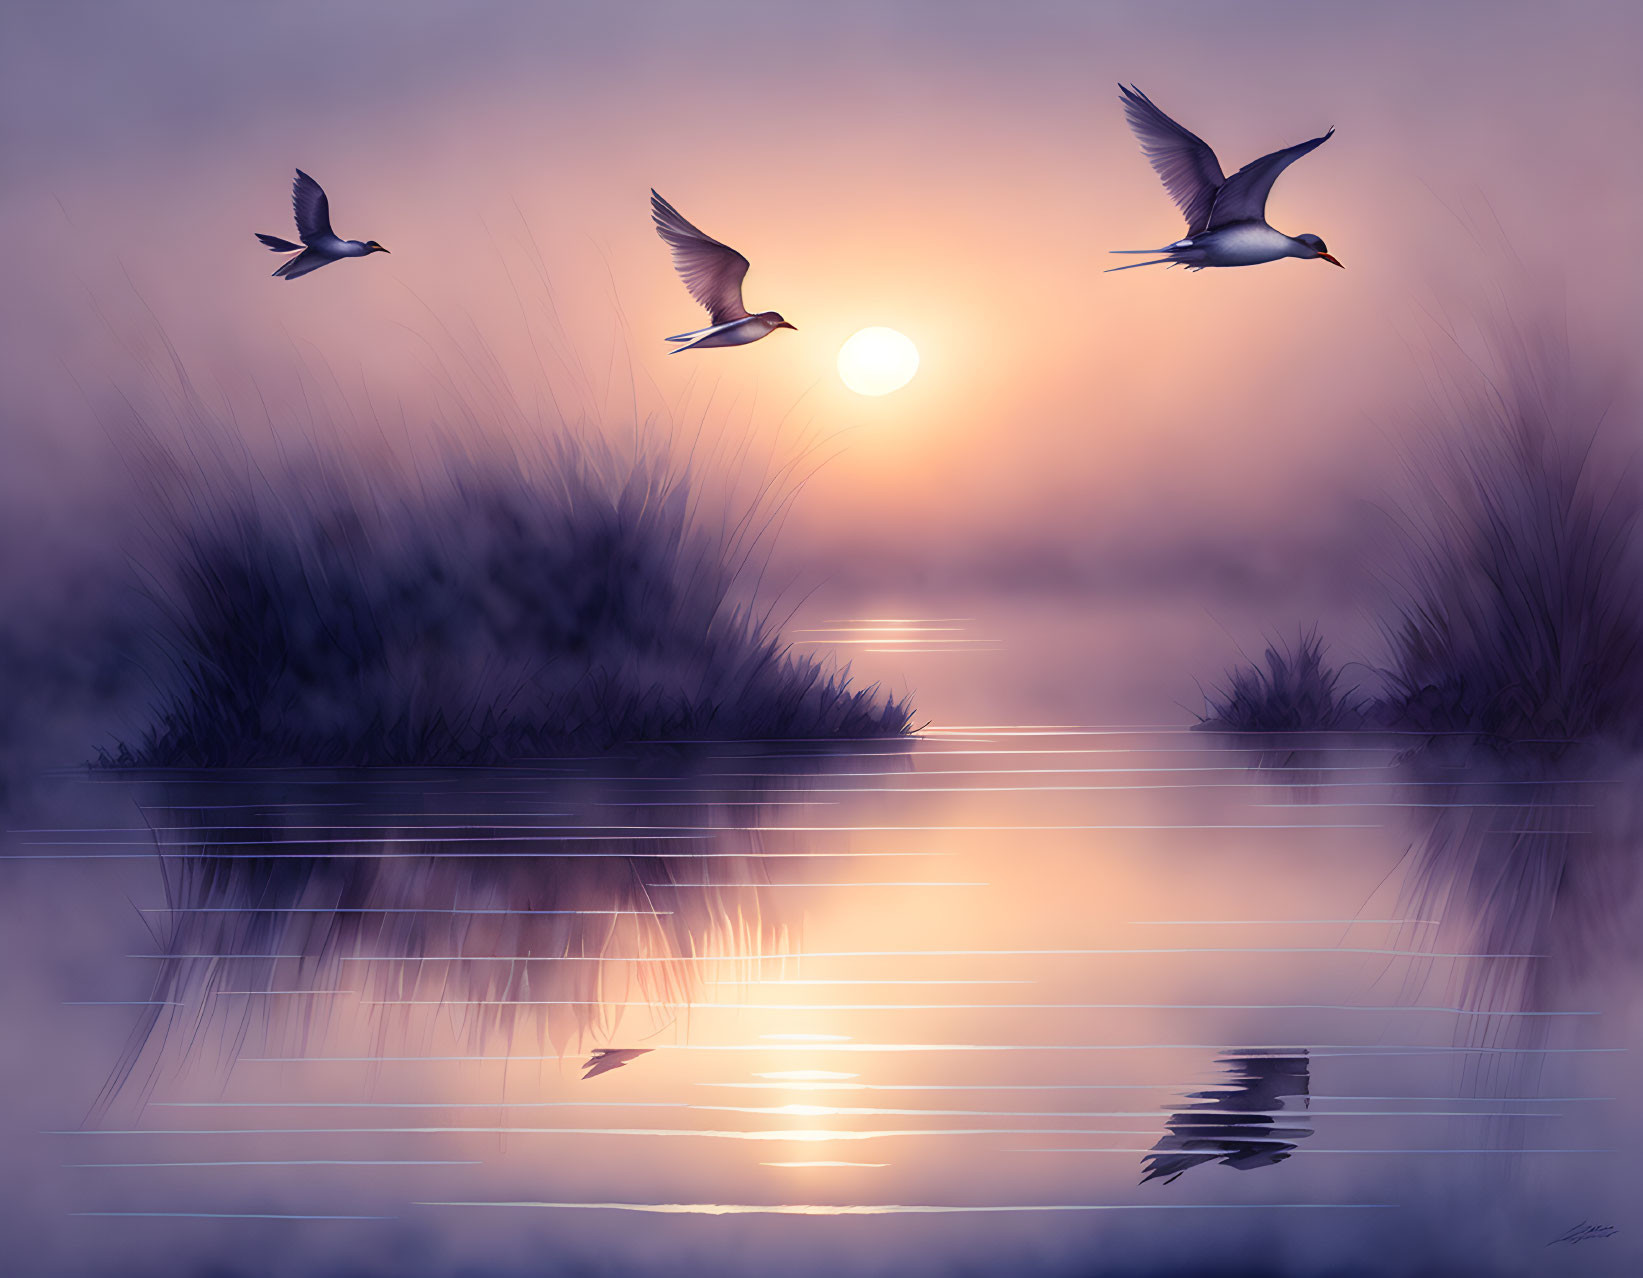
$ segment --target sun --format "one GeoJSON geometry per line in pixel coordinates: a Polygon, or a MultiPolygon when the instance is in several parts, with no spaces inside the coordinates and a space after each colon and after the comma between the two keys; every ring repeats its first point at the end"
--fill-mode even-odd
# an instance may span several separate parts
{"type": "Polygon", "coordinates": [[[840,348],[837,363],[839,375],[849,389],[866,396],[881,396],[902,388],[914,377],[919,365],[919,353],[913,342],[900,332],[886,327],[867,327],[853,334],[840,348]]]}

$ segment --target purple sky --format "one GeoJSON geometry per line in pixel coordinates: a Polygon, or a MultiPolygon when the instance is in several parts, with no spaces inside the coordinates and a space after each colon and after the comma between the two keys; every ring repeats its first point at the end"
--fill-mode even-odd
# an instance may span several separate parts
{"type": "Polygon", "coordinates": [[[1434,316],[1461,316],[1499,298],[1524,311],[1556,296],[1595,361],[1635,348],[1639,261],[1627,251],[1638,205],[1643,21],[1634,5],[1037,4],[575,6],[398,4],[239,6],[156,3],[127,7],[11,6],[0,48],[7,160],[0,210],[12,248],[0,335],[8,394],[5,480],[75,524],[109,447],[84,400],[146,393],[136,367],[169,361],[154,339],[157,319],[199,382],[237,404],[272,402],[278,437],[355,431],[359,415],[426,416],[430,379],[473,389],[472,371],[446,372],[456,344],[484,342],[527,405],[552,394],[610,421],[649,411],[755,431],[850,429],[846,452],[812,483],[792,522],[807,562],[840,579],[1081,577],[1094,581],[1290,576],[1302,550],[1328,565],[1361,534],[1356,498],[1377,496],[1422,387],[1434,316]],[[1269,212],[1279,228],[1323,234],[1348,271],[1290,261],[1238,272],[1102,274],[1108,251],[1175,239],[1182,226],[1122,122],[1113,84],[1134,80],[1236,164],[1335,126],[1336,138],[1281,179],[1269,212]],[[661,337],[699,322],[645,216],[649,185],[753,259],[748,298],[800,324],[755,348],[667,357],[661,337]],[[329,186],[337,228],[395,250],[286,287],[250,232],[289,233],[286,185],[299,164],[329,186]],[[901,328],[921,346],[924,367],[906,391],[869,401],[842,388],[832,366],[842,339],[870,323],[901,328]]]}

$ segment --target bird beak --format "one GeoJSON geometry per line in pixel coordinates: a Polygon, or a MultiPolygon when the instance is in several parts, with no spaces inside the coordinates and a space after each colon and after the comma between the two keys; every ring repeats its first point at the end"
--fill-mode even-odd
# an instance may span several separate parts
{"type": "Polygon", "coordinates": [[[796,326],[783,320],[777,327],[792,329],[797,332],[796,326]]]}
{"type": "Polygon", "coordinates": [[[1344,269],[1344,265],[1340,262],[1332,255],[1326,252],[1317,254],[1319,258],[1344,269]]]}
{"type": "Polygon", "coordinates": [[[385,253],[391,252],[383,246],[378,245],[378,251],[385,253]]]}

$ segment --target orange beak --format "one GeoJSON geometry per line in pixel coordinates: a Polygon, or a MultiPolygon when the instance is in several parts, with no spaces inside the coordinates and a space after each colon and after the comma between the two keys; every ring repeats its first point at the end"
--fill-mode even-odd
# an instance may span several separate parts
{"type": "Polygon", "coordinates": [[[1337,260],[1334,256],[1326,252],[1317,254],[1319,258],[1344,269],[1343,264],[1337,260]]]}

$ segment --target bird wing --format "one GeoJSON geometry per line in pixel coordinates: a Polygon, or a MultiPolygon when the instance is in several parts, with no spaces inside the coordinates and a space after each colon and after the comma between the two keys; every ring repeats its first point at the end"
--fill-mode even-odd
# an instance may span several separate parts
{"type": "Polygon", "coordinates": [[[1265,205],[1273,185],[1280,174],[1291,164],[1327,141],[1334,134],[1332,127],[1325,135],[1266,155],[1246,165],[1225,181],[1215,198],[1209,214],[1209,229],[1233,223],[1265,220],[1265,205]]]}
{"type": "Polygon", "coordinates": [[[328,199],[324,191],[314,179],[299,169],[293,184],[293,211],[300,238],[311,246],[317,239],[337,239],[330,223],[328,199]]]}
{"type": "Polygon", "coordinates": [[[1205,229],[1211,208],[1225,179],[1214,151],[1201,139],[1166,115],[1140,90],[1119,85],[1126,118],[1144,153],[1188,222],[1189,235],[1205,229]]]}
{"type": "Polygon", "coordinates": [[[272,275],[289,280],[294,280],[333,262],[339,260],[322,251],[312,248],[308,248],[290,258],[280,267],[274,271],[272,275]]]}
{"type": "Polygon", "coordinates": [[[707,309],[714,325],[746,318],[749,314],[742,301],[742,285],[750,264],[739,252],[708,236],[682,217],[668,201],[652,190],[652,213],[658,234],[671,250],[675,267],[691,296],[707,309]]]}

